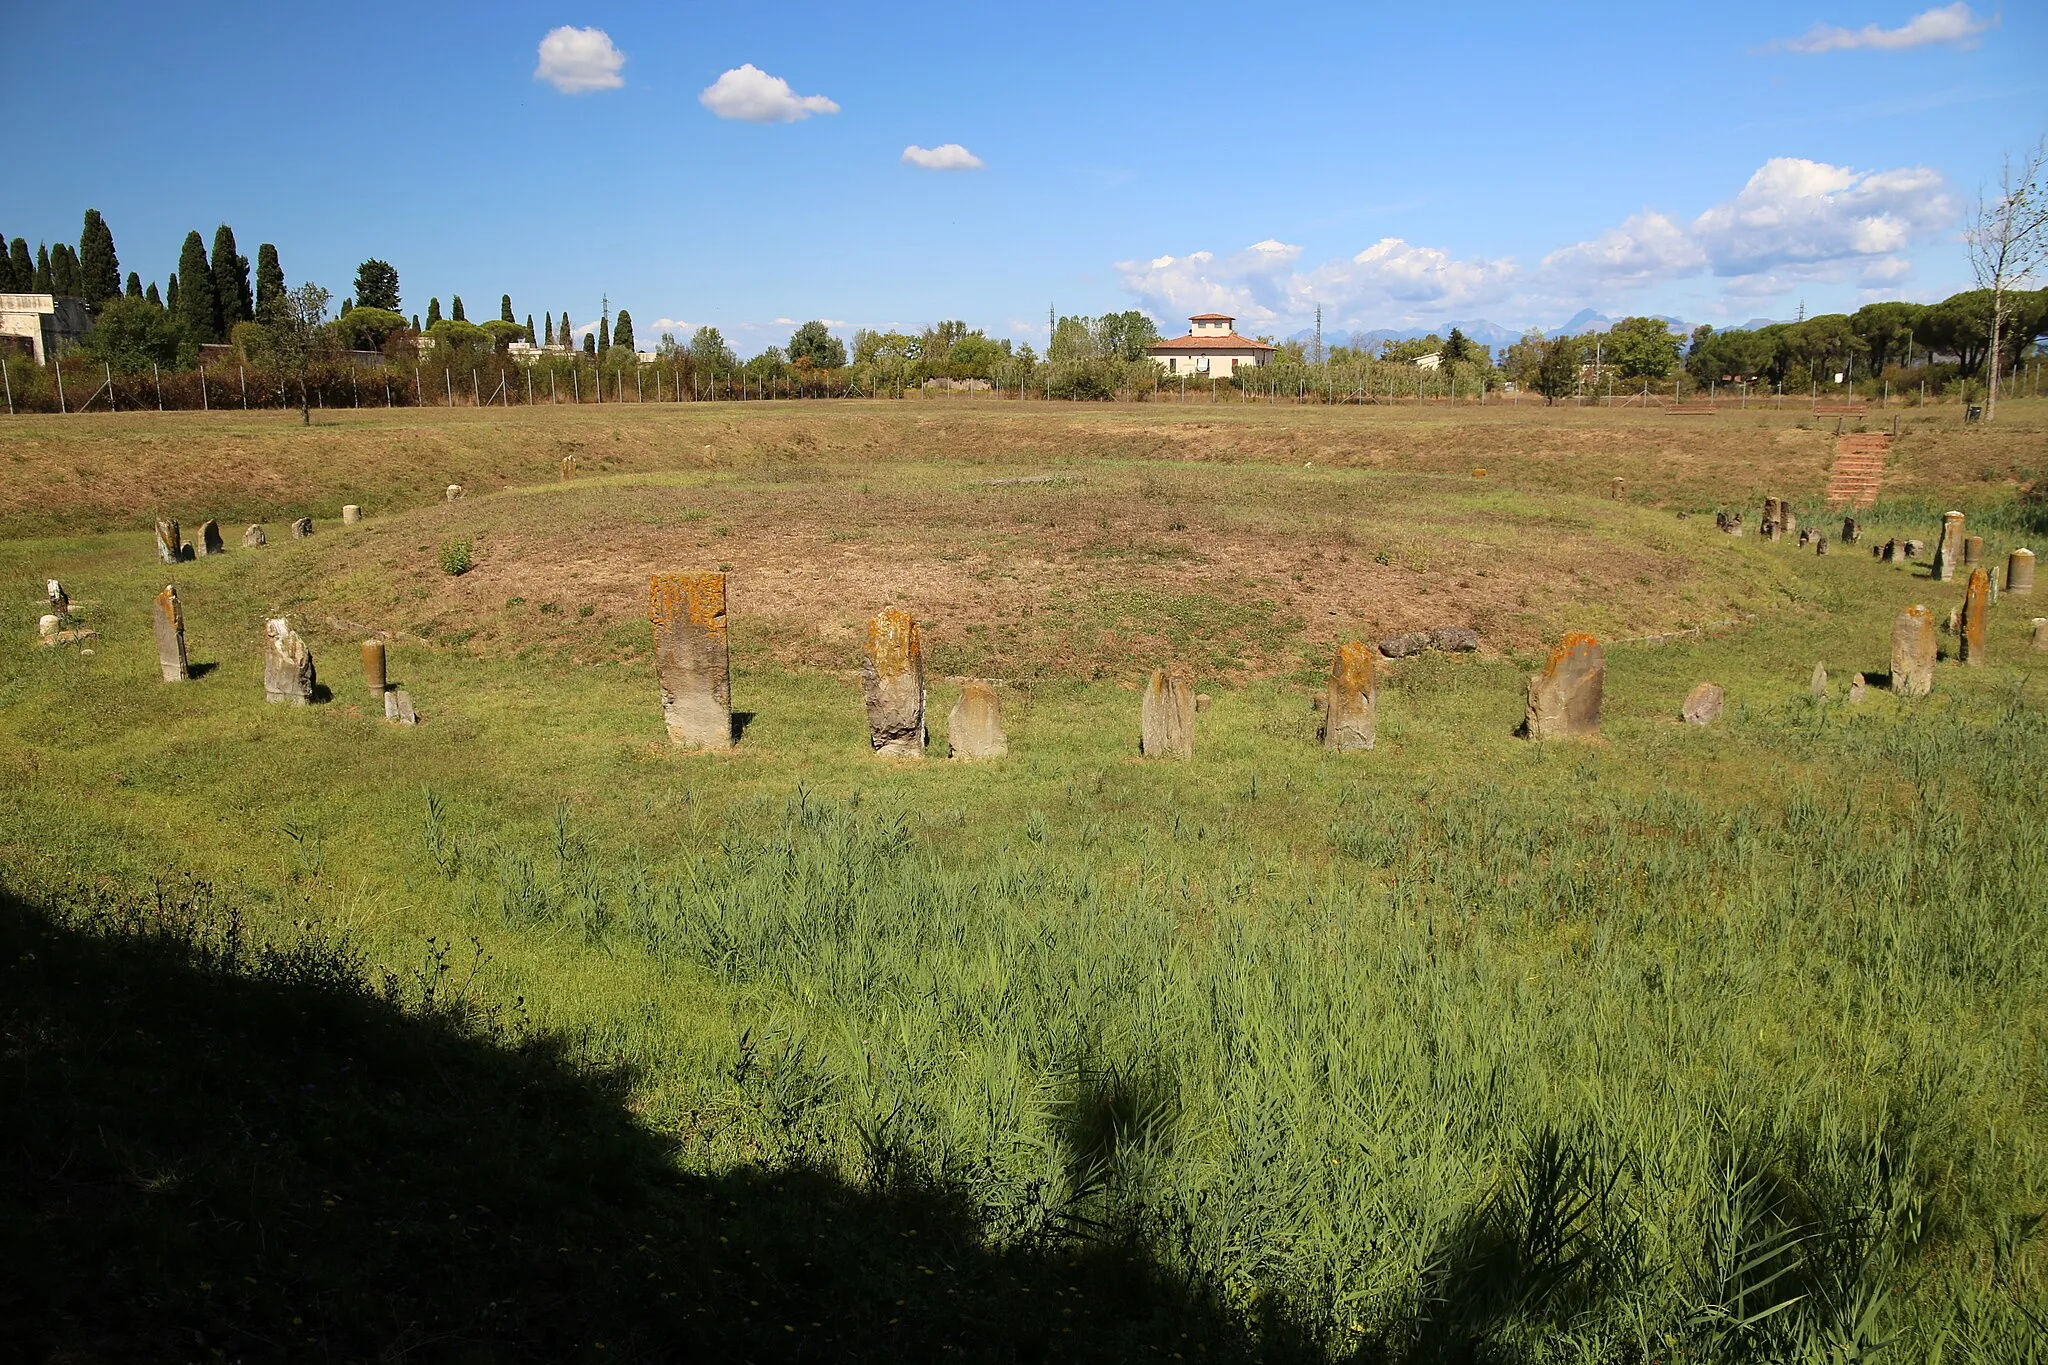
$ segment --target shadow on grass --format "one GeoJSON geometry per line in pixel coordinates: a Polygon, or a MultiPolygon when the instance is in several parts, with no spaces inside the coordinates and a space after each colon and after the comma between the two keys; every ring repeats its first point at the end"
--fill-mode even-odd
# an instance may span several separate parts
{"type": "Polygon", "coordinates": [[[1007,1252],[986,1248],[968,1211],[942,1190],[867,1191],[817,1170],[742,1171],[711,1179],[682,1173],[672,1144],[626,1111],[631,1076],[590,1066],[560,1039],[515,1027],[449,988],[459,973],[431,970],[374,989],[349,946],[309,937],[282,948],[249,944],[235,917],[188,898],[55,909],[0,890],[0,1113],[8,1114],[0,1163],[0,1242],[13,1248],[0,1288],[0,1320],[28,1359],[610,1360],[1281,1359],[1310,1354],[1283,1325],[1256,1334],[1126,1246],[1007,1252]]]}

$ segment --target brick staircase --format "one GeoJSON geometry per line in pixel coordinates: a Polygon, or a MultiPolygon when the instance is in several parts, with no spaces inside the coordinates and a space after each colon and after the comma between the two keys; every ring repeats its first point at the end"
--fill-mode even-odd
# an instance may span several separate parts
{"type": "Polygon", "coordinates": [[[1883,478],[1891,442],[1890,436],[1882,433],[1861,433],[1840,436],[1836,443],[1836,456],[1831,469],[1825,501],[1832,507],[1870,508],[1875,503],[1883,478]]]}

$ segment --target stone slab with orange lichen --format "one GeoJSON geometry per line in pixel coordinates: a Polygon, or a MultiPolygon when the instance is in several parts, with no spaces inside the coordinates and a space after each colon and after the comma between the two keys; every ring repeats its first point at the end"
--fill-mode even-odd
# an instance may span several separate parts
{"type": "Polygon", "coordinates": [[[725,575],[719,572],[650,575],[648,612],[653,634],[655,662],[666,728],[672,744],[702,749],[728,749],[732,743],[725,575]]]}
{"type": "Polygon", "coordinates": [[[1354,641],[1342,645],[1336,652],[1325,701],[1324,743],[1328,748],[1341,752],[1372,750],[1376,739],[1377,676],[1374,649],[1365,643],[1354,641]]]}
{"type": "Polygon", "coordinates": [[[1565,635],[1547,657],[1544,669],[1531,678],[1524,730],[1530,739],[1591,737],[1599,733],[1604,687],[1604,652],[1596,637],[1575,631],[1565,635]]]}
{"type": "Polygon", "coordinates": [[[876,615],[869,623],[867,647],[862,659],[862,680],[872,748],[877,754],[908,757],[921,756],[926,742],[925,695],[921,641],[914,617],[901,609],[889,608],[876,615]]]}

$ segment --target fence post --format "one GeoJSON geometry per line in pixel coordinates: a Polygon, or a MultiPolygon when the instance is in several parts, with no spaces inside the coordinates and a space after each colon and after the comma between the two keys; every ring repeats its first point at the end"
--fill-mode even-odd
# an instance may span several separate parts
{"type": "Polygon", "coordinates": [[[452,410],[452,369],[444,368],[444,390],[447,406],[452,410]]]}
{"type": "Polygon", "coordinates": [[[473,367],[472,376],[473,408],[480,408],[480,387],[477,368],[473,367]]]}
{"type": "Polygon", "coordinates": [[[392,405],[392,399],[388,373],[388,369],[383,376],[383,384],[386,400],[386,406],[388,410],[392,405]]]}
{"type": "Polygon", "coordinates": [[[202,411],[210,411],[210,401],[208,396],[205,371],[203,366],[199,366],[199,372],[202,390],[202,411]]]}
{"type": "Polygon", "coordinates": [[[109,405],[109,411],[117,411],[116,395],[111,374],[110,362],[103,362],[105,373],[109,405]]]}
{"type": "Polygon", "coordinates": [[[248,408],[248,397],[246,381],[246,367],[238,365],[238,373],[241,393],[242,407],[245,412],[248,408]]]}
{"type": "Polygon", "coordinates": [[[152,366],[154,382],[158,399],[158,408],[160,412],[164,410],[161,386],[160,368],[157,363],[153,361],[152,366]]]}
{"type": "Polygon", "coordinates": [[[9,416],[15,415],[11,391],[11,378],[4,355],[0,355],[0,383],[4,383],[9,416]]]}
{"type": "Polygon", "coordinates": [[[358,410],[360,406],[359,397],[359,383],[353,360],[351,360],[351,373],[352,407],[358,410]]]}
{"type": "Polygon", "coordinates": [[[550,383],[551,405],[558,405],[558,393],[556,381],[556,373],[551,367],[550,372],[550,383]]]}
{"type": "Polygon", "coordinates": [[[533,404],[533,388],[531,380],[531,369],[529,365],[526,371],[526,385],[528,393],[528,405],[530,408],[533,404]]]}

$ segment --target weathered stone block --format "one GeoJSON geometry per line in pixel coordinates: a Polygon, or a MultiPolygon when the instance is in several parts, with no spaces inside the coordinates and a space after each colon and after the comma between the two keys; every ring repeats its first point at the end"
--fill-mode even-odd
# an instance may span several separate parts
{"type": "Polygon", "coordinates": [[[1431,645],[1434,649],[1445,652],[1472,652],[1478,650],[1479,640],[1477,632],[1471,628],[1462,626],[1445,626],[1432,629],[1429,633],[1431,645]]]}
{"type": "Polygon", "coordinates": [[[873,752],[884,756],[921,757],[927,740],[925,721],[925,690],[920,639],[914,618],[906,611],[890,607],[871,620],[862,667],[863,689],[873,752]]]}
{"type": "Polygon", "coordinates": [[[1845,516],[1843,520],[1840,537],[1842,543],[1846,545],[1852,545],[1859,542],[1861,533],[1860,523],[1852,516],[1845,516]]]}
{"type": "Polygon", "coordinates": [[[341,520],[344,525],[355,525],[360,523],[362,519],[362,510],[360,505],[349,504],[343,506],[341,510],[341,520]]]}
{"type": "Polygon", "coordinates": [[[201,523],[195,548],[198,556],[216,556],[225,553],[224,541],[217,519],[207,519],[201,523]]]}
{"type": "Polygon", "coordinates": [[[58,579],[46,579],[46,597],[50,609],[60,617],[69,616],[69,596],[58,579]]]}
{"type": "Polygon", "coordinates": [[[1192,757],[1194,726],[1194,704],[1191,682],[1185,678],[1155,668],[1150,675],[1141,703],[1141,753],[1148,758],[1188,758],[1192,757]]]}
{"type": "Polygon", "coordinates": [[[464,494],[464,486],[457,484],[448,484],[444,491],[444,501],[451,503],[462,498],[464,494]]]}
{"type": "Polygon", "coordinates": [[[1543,670],[1530,679],[1524,730],[1529,738],[1540,740],[1598,735],[1604,684],[1604,650],[1594,637],[1580,633],[1567,634],[1550,653],[1543,670]]]}
{"type": "Polygon", "coordinates": [[[1952,581],[1961,562],[1964,548],[1964,514],[1959,511],[1951,511],[1944,514],[1934,560],[1935,577],[1940,581],[1952,581]]]}
{"type": "Polygon", "coordinates": [[[168,585],[153,601],[152,622],[162,681],[188,681],[189,672],[183,626],[182,609],[174,586],[168,585]]]}
{"type": "Polygon", "coordinates": [[[1725,691],[1720,685],[1710,682],[1701,682],[1689,693],[1682,706],[1682,717],[1686,724],[1701,726],[1709,725],[1721,715],[1725,705],[1725,691]]]}
{"type": "Polygon", "coordinates": [[[174,519],[157,518],[155,524],[156,546],[160,563],[173,564],[181,562],[183,558],[181,536],[179,523],[174,519]]]}
{"type": "Polygon", "coordinates": [[[2031,549],[2022,547],[2010,552],[2007,563],[2005,592],[2016,595],[2031,595],[2034,588],[2036,555],[2031,549]]]}
{"type": "Polygon", "coordinates": [[[2032,646],[2035,652],[2048,652],[2048,617],[2039,617],[2031,619],[2032,641],[2032,646]]]}
{"type": "Polygon", "coordinates": [[[245,548],[261,547],[267,545],[267,534],[264,527],[260,525],[250,525],[245,530],[242,542],[245,548]]]}
{"type": "Polygon", "coordinates": [[[1932,687],[1934,667],[1938,656],[1938,641],[1933,614],[1923,605],[1916,604],[1902,612],[1895,622],[1891,644],[1890,686],[1894,695],[1915,697],[1928,695],[1932,687]]]}
{"type": "Polygon", "coordinates": [[[964,684],[959,698],[949,713],[948,724],[949,757],[964,760],[980,760],[1004,757],[1007,753],[1007,742],[1002,723],[1000,698],[993,686],[982,680],[969,680],[964,684]]]}
{"type": "Polygon", "coordinates": [[[409,695],[403,687],[394,687],[384,693],[385,716],[387,721],[404,726],[415,726],[419,724],[419,718],[409,695]]]}
{"type": "Polygon", "coordinates": [[[649,618],[653,632],[655,663],[666,728],[672,743],[701,749],[724,750],[732,747],[726,584],[723,572],[651,575],[649,590],[649,618]]]}
{"type": "Polygon", "coordinates": [[[1982,536],[1968,535],[1963,538],[1961,563],[1965,567],[1972,567],[1983,561],[1984,542],[1982,536]]]}
{"type": "Polygon", "coordinates": [[[366,685],[371,695],[382,698],[387,690],[387,666],[385,641],[378,639],[371,639],[361,642],[360,654],[366,685]]]}
{"type": "Polygon", "coordinates": [[[1818,699],[1826,699],[1828,692],[1828,675],[1822,663],[1817,662],[1810,677],[1809,688],[1810,695],[1818,699]]]}
{"type": "Polygon", "coordinates": [[[1864,701],[1867,688],[1867,683],[1864,675],[1860,672],[1853,675],[1847,694],[1847,700],[1850,705],[1859,705],[1864,701]]]}
{"type": "Polygon", "coordinates": [[[1375,746],[1377,681],[1373,650],[1358,641],[1341,645],[1335,655],[1324,704],[1323,740],[1325,747],[1338,752],[1369,751],[1375,746]]]}
{"type": "Polygon", "coordinates": [[[1967,583],[1959,624],[1960,645],[1959,654],[1961,662],[1968,666],[1982,667],[1986,659],[1986,633],[1990,586],[1988,573],[1982,566],[1972,570],[1967,583]]]}
{"type": "Polygon", "coordinates": [[[304,642],[290,627],[287,618],[273,618],[267,622],[264,683],[266,700],[273,703],[296,705],[310,705],[316,680],[313,656],[304,642]]]}
{"type": "Polygon", "coordinates": [[[1422,631],[1401,632],[1384,638],[1378,643],[1378,650],[1384,657],[1397,659],[1413,656],[1431,648],[1432,642],[1430,634],[1422,631]]]}
{"type": "Polygon", "coordinates": [[[309,538],[314,532],[314,526],[313,519],[309,517],[303,517],[291,522],[291,535],[294,540],[309,538]]]}

